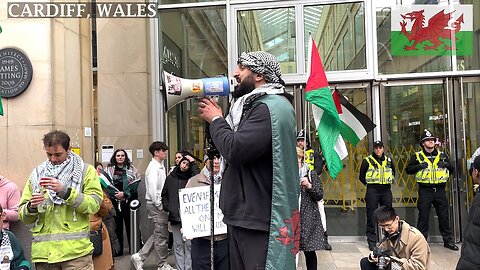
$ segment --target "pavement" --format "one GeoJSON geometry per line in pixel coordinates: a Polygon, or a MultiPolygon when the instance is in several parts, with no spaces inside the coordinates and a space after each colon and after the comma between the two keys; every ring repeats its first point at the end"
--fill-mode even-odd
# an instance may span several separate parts
{"type": "MultiPolygon", "coordinates": [[[[332,251],[317,251],[318,270],[358,270],[361,258],[366,256],[370,253],[366,241],[364,242],[343,240],[343,238],[329,237],[329,241],[332,246],[332,251]]],[[[460,256],[460,251],[452,251],[443,247],[443,243],[430,243],[430,247],[432,252],[432,264],[430,270],[449,270],[454,269],[460,256]]],[[[135,269],[131,263],[129,254],[124,256],[117,257],[115,263],[115,270],[133,270],[135,269]]],[[[150,255],[143,267],[144,270],[156,270],[154,254],[150,254],[150,255]]],[[[306,270],[303,254],[301,254],[299,258],[299,266],[296,270],[306,270]]],[[[173,255],[168,257],[168,261],[172,266],[175,260],[173,255]]],[[[458,244],[460,248],[462,244],[458,244]]]]}

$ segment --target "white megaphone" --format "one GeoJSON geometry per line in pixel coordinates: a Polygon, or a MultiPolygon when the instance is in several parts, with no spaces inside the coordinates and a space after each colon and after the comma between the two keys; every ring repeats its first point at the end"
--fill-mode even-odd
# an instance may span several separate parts
{"type": "Polygon", "coordinates": [[[167,111],[177,104],[189,98],[195,97],[216,96],[228,96],[234,88],[235,80],[236,79],[224,77],[205,78],[197,79],[184,79],[173,75],[163,70],[163,81],[167,111]]]}

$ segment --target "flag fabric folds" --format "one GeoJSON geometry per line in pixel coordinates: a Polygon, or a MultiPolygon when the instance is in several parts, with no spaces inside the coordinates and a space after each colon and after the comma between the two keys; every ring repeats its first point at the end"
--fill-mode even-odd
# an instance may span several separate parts
{"type": "Polygon", "coordinates": [[[368,132],[372,131],[376,126],[369,117],[361,112],[354,106],[337,90],[335,90],[332,95],[337,109],[341,123],[340,128],[340,133],[345,141],[349,142],[351,144],[355,147],[361,139],[362,139],[366,136],[368,132]]]}
{"type": "Polygon", "coordinates": [[[341,122],[332,95],[318,51],[311,35],[309,44],[310,50],[310,73],[305,90],[305,99],[312,104],[314,120],[318,133],[320,143],[330,176],[334,178],[341,172],[343,165],[341,160],[347,156],[347,149],[340,133],[341,129],[341,122]]]}

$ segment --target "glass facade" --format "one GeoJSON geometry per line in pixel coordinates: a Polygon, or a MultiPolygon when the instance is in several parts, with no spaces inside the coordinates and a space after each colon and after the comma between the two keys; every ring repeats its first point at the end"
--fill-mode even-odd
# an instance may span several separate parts
{"type": "Polygon", "coordinates": [[[281,68],[284,73],[297,73],[295,62],[296,50],[295,12],[294,8],[286,7],[288,8],[268,9],[239,11],[237,15],[237,24],[239,53],[244,52],[263,50],[268,52],[275,56],[281,64],[281,68]]]}
{"type": "MultiPolygon", "coordinates": [[[[365,42],[364,3],[349,3],[347,4],[341,4],[305,6],[304,11],[305,44],[308,44],[308,33],[312,33],[315,40],[318,45],[320,55],[324,64],[325,70],[331,71],[366,69],[366,63],[365,42]]],[[[309,53],[306,48],[305,53],[309,53]]]]}
{"type": "MultiPolygon", "coordinates": [[[[179,77],[191,79],[220,76],[227,73],[226,15],[225,7],[213,7],[209,8],[195,9],[187,8],[161,11],[159,15],[160,19],[161,38],[160,44],[162,59],[162,69],[179,77]]],[[[169,110],[167,114],[169,151],[171,164],[173,164],[175,152],[181,150],[187,150],[199,157],[203,157],[204,139],[204,122],[198,118],[197,110],[198,102],[194,99],[188,99],[169,110]]]]}
{"type": "MultiPolygon", "coordinates": [[[[368,134],[356,147],[348,146],[349,155],[344,161],[345,168],[337,179],[331,179],[323,173],[329,234],[337,236],[363,236],[365,231],[365,188],[358,180],[358,172],[362,159],[371,152],[373,140],[382,139],[393,159],[398,173],[393,188],[395,208],[412,224],[416,224],[416,208],[417,188],[413,178],[405,174],[404,169],[411,154],[418,149],[419,136],[424,128],[431,129],[438,138],[438,145],[455,160],[456,172],[449,186],[452,222],[456,239],[460,241],[460,233],[471,197],[471,180],[467,175],[467,158],[480,144],[478,128],[480,124],[475,118],[480,88],[480,21],[480,2],[471,0],[422,1],[418,0],[352,1],[333,0],[320,3],[293,0],[252,2],[229,0],[221,2],[197,1],[160,1],[159,51],[162,69],[181,77],[190,79],[215,76],[222,74],[231,75],[239,54],[244,51],[263,50],[272,53],[280,61],[287,87],[295,96],[298,130],[305,124],[304,112],[305,106],[302,92],[307,78],[308,36],[312,34],[319,50],[331,87],[339,89],[356,107],[373,119],[378,128],[368,134]],[[417,29],[413,27],[416,20],[425,28],[432,17],[441,11],[452,12],[452,8],[456,10],[449,21],[449,38],[420,40],[417,29]],[[468,46],[464,53],[448,47],[468,46]],[[472,15],[460,23],[461,12],[472,15]],[[191,6],[187,3],[202,2],[200,6],[191,6]],[[456,31],[459,22],[464,32],[456,31]]],[[[189,149],[199,156],[203,155],[204,126],[197,116],[195,99],[190,99],[177,105],[168,112],[168,139],[172,159],[175,150],[189,149]]],[[[308,124],[313,145],[319,147],[313,125],[308,124]]],[[[430,236],[438,236],[437,223],[432,221],[430,236]]],[[[226,108],[227,99],[220,99],[226,108]]]]}

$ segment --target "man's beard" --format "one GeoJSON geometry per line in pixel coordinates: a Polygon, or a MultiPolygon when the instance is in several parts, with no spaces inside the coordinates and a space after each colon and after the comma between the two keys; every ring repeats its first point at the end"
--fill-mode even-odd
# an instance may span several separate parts
{"type": "Polygon", "coordinates": [[[237,85],[236,85],[232,95],[234,98],[238,98],[253,91],[256,87],[255,86],[254,78],[254,74],[250,74],[249,76],[244,79],[237,85]]]}

